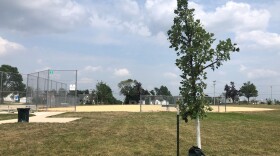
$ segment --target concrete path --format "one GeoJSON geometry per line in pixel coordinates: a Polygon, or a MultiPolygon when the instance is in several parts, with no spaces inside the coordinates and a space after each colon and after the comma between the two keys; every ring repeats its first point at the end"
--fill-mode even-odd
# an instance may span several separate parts
{"type": "MultiPolygon", "coordinates": [[[[29,117],[29,122],[34,123],[65,123],[80,119],[81,118],[48,118],[48,117],[64,113],[66,112],[34,112],[35,116],[29,117]]],[[[0,124],[9,123],[14,123],[18,122],[18,119],[12,119],[8,120],[4,120],[0,121],[0,124]]]]}

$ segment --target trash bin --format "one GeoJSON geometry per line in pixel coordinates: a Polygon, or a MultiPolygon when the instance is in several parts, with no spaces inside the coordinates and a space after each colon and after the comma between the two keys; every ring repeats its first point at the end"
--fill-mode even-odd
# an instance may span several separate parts
{"type": "Polygon", "coordinates": [[[29,114],[30,108],[17,108],[18,112],[18,122],[29,122],[29,114]]]}
{"type": "Polygon", "coordinates": [[[189,156],[205,156],[205,155],[201,149],[196,146],[194,146],[190,148],[189,151],[189,156]]]}

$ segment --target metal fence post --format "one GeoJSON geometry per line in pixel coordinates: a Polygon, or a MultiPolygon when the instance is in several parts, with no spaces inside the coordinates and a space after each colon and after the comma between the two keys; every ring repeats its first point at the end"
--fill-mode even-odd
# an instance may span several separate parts
{"type": "Polygon", "coordinates": [[[50,100],[49,99],[49,85],[50,75],[50,71],[48,68],[47,81],[47,107],[46,107],[48,111],[48,105],[50,100]]]}
{"type": "Polygon", "coordinates": [[[1,73],[1,79],[0,86],[1,84],[0,93],[0,102],[1,104],[3,100],[4,102],[2,94],[3,88],[3,83],[2,85],[3,81],[3,72],[0,71],[1,73]]]}
{"type": "Polygon", "coordinates": [[[75,87],[75,103],[74,101],[75,113],[76,111],[76,106],[78,101],[77,98],[78,100],[77,95],[77,71],[76,69],[76,74],[75,87]]]}
{"type": "Polygon", "coordinates": [[[39,95],[39,76],[40,76],[38,71],[37,80],[37,86],[36,91],[37,89],[36,94],[36,111],[38,111],[39,95]]]}
{"type": "Polygon", "coordinates": [[[26,87],[26,94],[25,92],[26,96],[25,95],[26,99],[25,104],[27,104],[27,102],[28,90],[29,90],[28,87],[29,83],[28,85],[29,81],[29,74],[27,74],[26,87]]]}
{"type": "Polygon", "coordinates": [[[177,156],[178,156],[180,155],[179,146],[180,148],[179,143],[179,116],[180,114],[179,105],[177,105],[177,156]]]}

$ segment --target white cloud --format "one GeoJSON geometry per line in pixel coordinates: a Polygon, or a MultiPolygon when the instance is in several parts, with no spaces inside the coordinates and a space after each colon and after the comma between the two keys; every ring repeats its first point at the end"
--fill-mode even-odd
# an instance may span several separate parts
{"type": "Polygon", "coordinates": [[[101,71],[102,69],[102,67],[100,66],[87,66],[83,69],[86,71],[91,72],[101,71]]]}
{"type": "Polygon", "coordinates": [[[43,62],[43,60],[42,59],[38,59],[35,61],[39,64],[42,64],[43,62]]]}
{"type": "Polygon", "coordinates": [[[123,29],[121,25],[121,23],[122,21],[112,16],[107,15],[103,16],[99,15],[97,12],[93,12],[91,17],[89,18],[91,26],[94,28],[103,29],[114,29],[118,30],[118,31],[123,29]]]}
{"type": "Polygon", "coordinates": [[[241,63],[239,70],[242,73],[249,79],[257,79],[268,78],[272,78],[278,76],[276,77],[280,76],[280,73],[277,71],[265,68],[250,68],[242,64],[241,63]]]}
{"type": "Polygon", "coordinates": [[[268,10],[262,9],[252,9],[250,5],[246,3],[239,3],[231,1],[230,1],[221,7],[216,8],[215,12],[210,12],[208,13],[203,11],[202,7],[196,7],[198,8],[195,13],[197,18],[201,19],[201,21],[206,27],[216,31],[222,32],[227,31],[232,32],[236,32],[252,30],[264,30],[267,28],[270,16],[270,14],[268,10]]]}
{"type": "Polygon", "coordinates": [[[247,70],[247,67],[241,64],[240,67],[239,71],[243,72],[243,71],[247,70]]]}
{"type": "Polygon", "coordinates": [[[162,31],[166,32],[169,28],[170,29],[173,19],[174,15],[174,9],[176,9],[177,4],[176,0],[146,0],[144,10],[146,14],[145,16],[146,20],[146,22],[149,26],[150,30],[153,34],[157,34],[158,32],[162,31]]]}
{"type": "Polygon", "coordinates": [[[164,76],[165,77],[169,79],[174,79],[178,78],[178,75],[174,73],[171,72],[167,72],[163,74],[164,76]]]}
{"type": "Polygon", "coordinates": [[[94,82],[95,81],[91,78],[85,77],[84,78],[80,78],[78,81],[78,83],[83,84],[93,84],[94,82]]]}
{"type": "Polygon", "coordinates": [[[140,10],[139,6],[137,2],[133,0],[119,0],[116,5],[117,5],[117,9],[118,7],[124,14],[128,15],[132,16],[130,15],[134,16],[139,15],[140,11],[140,10]]]}
{"type": "Polygon", "coordinates": [[[162,21],[166,22],[168,21],[168,23],[173,20],[168,20],[170,19],[172,19],[174,15],[173,12],[177,5],[176,0],[146,0],[145,7],[147,11],[152,18],[154,20],[164,22],[162,21]]]}
{"type": "Polygon", "coordinates": [[[248,78],[251,79],[265,78],[269,78],[273,77],[278,76],[280,75],[280,73],[269,69],[255,69],[251,70],[248,70],[247,75],[248,78]]]}
{"type": "Polygon", "coordinates": [[[1,37],[0,38],[0,57],[3,56],[14,53],[14,52],[19,51],[24,49],[25,48],[21,45],[17,43],[13,42],[11,42],[1,37]]]}
{"type": "Polygon", "coordinates": [[[90,21],[91,25],[95,28],[97,28],[103,31],[105,30],[114,31],[127,32],[125,33],[130,32],[130,33],[142,36],[150,36],[151,34],[151,33],[147,25],[146,25],[140,21],[130,21],[119,19],[118,18],[111,15],[106,15],[105,17],[101,17],[101,16],[95,13],[90,17],[90,21]]]}
{"type": "Polygon", "coordinates": [[[125,68],[120,68],[122,69],[115,69],[114,75],[115,74],[117,76],[123,77],[124,76],[129,76],[130,74],[129,70],[125,68]]]}
{"type": "Polygon", "coordinates": [[[87,13],[85,8],[80,5],[76,2],[72,0],[55,0],[57,1],[43,0],[37,1],[31,0],[27,0],[23,1],[19,0],[15,0],[11,1],[0,1],[0,15],[1,23],[0,27],[12,30],[24,32],[35,32],[39,33],[46,32],[64,32],[69,30],[84,22],[87,13]]]}
{"type": "Polygon", "coordinates": [[[163,32],[161,31],[157,33],[154,37],[155,38],[153,38],[156,43],[162,45],[168,45],[169,44],[167,38],[168,38],[166,34],[163,32]]]}
{"type": "Polygon", "coordinates": [[[271,47],[276,47],[280,48],[280,35],[276,33],[272,33],[260,31],[249,31],[251,32],[246,32],[238,33],[236,39],[239,42],[249,44],[251,43],[256,44],[260,46],[271,47]]]}
{"type": "Polygon", "coordinates": [[[141,36],[150,36],[151,34],[151,33],[148,27],[142,23],[125,22],[124,22],[123,24],[124,30],[129,30],[131,33],[140,35],[141,36]]]}
{"type": "Polygon", "coordinates": [[[43,67],[39,69],[34,70],[37,71],[35,72],[50,70],[48,69],[53,69],[51,67],[47,66],[45,67],[43,67]]]}

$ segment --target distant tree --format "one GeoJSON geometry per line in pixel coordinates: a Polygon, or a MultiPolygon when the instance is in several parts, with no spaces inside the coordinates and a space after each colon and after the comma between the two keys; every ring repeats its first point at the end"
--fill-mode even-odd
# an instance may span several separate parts
{"type": "Polygon", "coordinates": [[[118,84],[118,86],[120,89],[120,94],[125,96],[124,104],[129,104],[129,101],[137,101],[135,102],[139,103],[140,97],[140,95],[148,95],[148,91],[143,89],[142,86],[142,84],[136,80],[129,79],[122,81],[118,84]]]}
{"type": "Polygon", "coordinates": [[[142,88],[141,95],[150,95],[150,92],[149,91],[142,88]]]}
{"type": "Polygon", "coordinates": [[[4,103],[4,99],[2,99],[11,93],[17,94],[18,92],[20,95],[25,95],[26,87],[27,86],[23,83],[23,79],[22,76],[19,72],[17,68],[18,67],[13,67],[9,65],[2,65],[0,68],[0,84],[1,88],[0,93],[0,103],[4,103]]]}
{"type": "Polygon", "coordinates": [[[142,85],[143,84],[137,81],[135,81],[135,84],[134,89],[136,90],[137,96],[138,98],[139,96],[139,100],[137,97],[137,101],[136,99],[137,103],[138,103],[140,99],[141,94],[143,90],[142,85]]]}
{"type": "Polygon", "coordinates": [[[77,90],[77,94],[89,94],[89,90],[87,89],[85,90],[77,90]]]}
{"type": "Polygon", "coordinates": [[[154,90],[152,90],[148,93],[150,93],[150,95],[155,95],[156,94],[154,90]]]}
{"type": "Polygon", "coordinates": [[[169,91],[167,87],[162,85],[161,87],[160,85],[160,88],[155,87],[154,90],[155,90],[155,94],[157,95],[161,95],[172,96],[171,92],[169,91]]]}
{"type": "Polygon", "coordinates": [[[117,101],[113,95],[111,88],[105,83],[103,82],[98,82],[96,86],[96,94],[98,98],[98,102],[102,104],[115,104],[116,100],[117,101]]]}
{"type": "Polygon", "coordinates": [[[227,98],[231,98],[234,104],[237,98],[238,99],[239,92],[240,91],[236,90],[234,82],[230,82],[230,86],[229,87],[226,83],[224,90],[226,91],[225,96],[227,98]]]}
{"type": "Polygon", "coordinates": [[[245,96],[247,99],[249,104],[249,102],[250,97],[256,97],[258,96],[258,92],[255,85],[249,81],[245,83],[244,83],[242,87],[240,89],[240,94],[241,96],[245,96]]]}
{"type": "Polygon", "coordinates": [[[197,125],[197,146],[201,149],[200,134],[200,125],[199,118],[203,118],[206,114],[207,111],[211,110],[211,109],[205,100],[205,95],[203,92],[206,87],[206,83],[202,81],[207,80],[207,76],[206,69],[211,68],[212,70],[217,69],[221,66],[224,61],[228,61],[230,58],[230,53],[232,52],[239,51],[239,48],[236,48],[236,44],[232,44],[231,40],[227,39],[224,41],[215,42],[214,34],[206,31],[203,27],[199,20],[194,19],[194,9],[189,9],[188,4],[188,0],[177,0],[177,8],[178,9],[174,10],[175,15],[171,29],[167,32],[168,36],[168,40],[171,42],[170,48],[174,48],[179,58],[175,60],[178,68],[182,71],[182,79],[181,83],[180,92],[183,98],[183,102],[180,103],[180,112],[184,118],[187,111],[192,119],[196,119],[197,125]],[[215,49],[213,44],[217,47],[215,49]]]}

